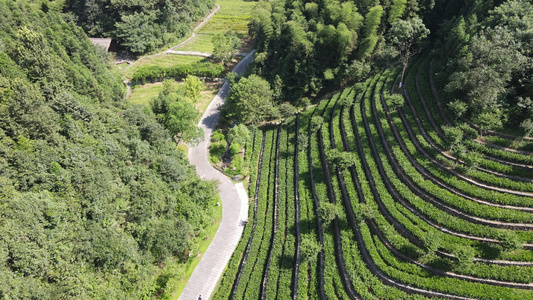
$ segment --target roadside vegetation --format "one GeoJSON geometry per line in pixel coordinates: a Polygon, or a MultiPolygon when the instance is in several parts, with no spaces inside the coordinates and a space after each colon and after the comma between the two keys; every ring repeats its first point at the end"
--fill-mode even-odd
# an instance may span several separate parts
{"type": "Polygon", "coordinates": [[[459,299],[531,299],[531,282],[533,278],[532,157],[529,124],[529,81],[532,71],[524,64],[531,59],[531,44],[523,36],[531,31],[531,4],[524,1],[505,1],[495,8],[488,3],[440,3],[431,8],[423,1],[417,7],[409,1],[392,1],[389,5],[372,6],[367,1],[356,1],[357,10],[348,3],[330,1],[323,5],[281,1],[260,4],[250,26],[258,42],[254,68],[247,78],[234,80],[224,111],[229,123],[255,124],[262,133],[263,147],[255,147],[258,169],[256,178],[251,178],[249,192],[254,196],[248,224],[214,299],[277,298],[308,299],[415,299],[436,298],[459,299]],[[442,26],[450,29],[435,32],[428,36],[444,19],[434,19],[439,13],[449,18],[442,26]],[[316,105],[303,110],[306,97],[317,99],[316,105]],[[342,33],[351,31],[358,34],[349,44],[342,33]],[[288,104],[293,106],[291,113],[283,114],[288,104]]]}
{"type": "Polygon", "coordinates": [[[180,130],[176,130],[150,110],[124,101],[125,89],[119,74],[113,72],[108,54],[93,46],[81,28],[63,20],[63,16],[52,9],[46,10],[46,2],[21,1],[0,1],[0,140],[0,299],[99,299],[103,298],[118,299],[171,298],[184,274],[184,266],[191,257],[196,257],[220,215],[217,206],[215,183],[200,180],[182,152],[176,150],[172,137],[186,138],[180,130]]]}

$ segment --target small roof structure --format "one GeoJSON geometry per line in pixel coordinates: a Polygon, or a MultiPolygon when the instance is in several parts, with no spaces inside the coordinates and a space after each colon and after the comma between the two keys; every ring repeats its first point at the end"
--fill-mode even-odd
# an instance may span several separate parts
{"type": "Polygon", "coordinates": [[[110,38],[89,38],[89,39],[95,46],[99,46],[104,48],[107,51],[109,51],[112,39],[110,38]]]}

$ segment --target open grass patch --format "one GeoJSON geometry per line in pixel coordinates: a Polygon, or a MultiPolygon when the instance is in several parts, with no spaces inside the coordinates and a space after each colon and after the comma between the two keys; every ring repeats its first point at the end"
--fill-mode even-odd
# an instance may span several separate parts
{"type": "Polygon", "coordinates": [[[146,58],[139,61],[135,63],[136,64],[125,71],[125,76],[130,79],[132,78],[136,70],[141,67],[162,66],[175,66],[190,65],[201,61],[206,59],[203,57],[195,56],[191,56],[172,54],[162,54],[162,55],[146,58]]]}
{"type": "Polygon", "coordinates": [[[135,104],[148,105],[151,99],[157,97],[162,90],[163,90],[163,86],[162,81],[158,83],[150,83],[148,84],[135,86],[133,89],[132,94],[129,100],[135,104]]]}

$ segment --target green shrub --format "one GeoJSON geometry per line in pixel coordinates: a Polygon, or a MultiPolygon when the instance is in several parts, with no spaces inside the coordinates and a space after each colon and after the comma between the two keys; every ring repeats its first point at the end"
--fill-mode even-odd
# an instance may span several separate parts
{"type": "Polygon", "coordinates": [[[229,149],[231,157],[236,155],[242,150],[242,146],[240,144],[236,143],[231,143],[229,149]]]}
{"type": "Polygon", "coordinates": [[[211,139],[212,142],[218,142],[226,140],[224,134],[219,130],[217,130],[213,132],[211,139]]]}

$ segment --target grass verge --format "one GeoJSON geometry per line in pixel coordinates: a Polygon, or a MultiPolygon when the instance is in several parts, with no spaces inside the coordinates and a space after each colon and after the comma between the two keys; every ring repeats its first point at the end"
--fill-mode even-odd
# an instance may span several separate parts
{"type": "MultiPolygon", "coordinates": [[[[184,276],[178,285],[173,299],[177,299],[180,295],[185,287],[192,273],[200,261],[214,237],[217,231],[221,221],[222,217],[222,206],[217,206],[215,210],[215,221],[212,226],[207,229],[207,235],[209,238],[201,242],[199,246],[199,254],[193,259],[191,259],[183,266],[184,270],[184,276]]],[[[220,197],[217,194],[217,199],[218,203],[221,203],[220,197]]]]}

